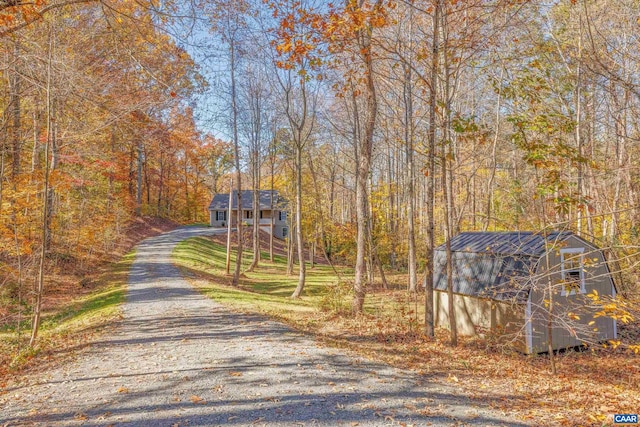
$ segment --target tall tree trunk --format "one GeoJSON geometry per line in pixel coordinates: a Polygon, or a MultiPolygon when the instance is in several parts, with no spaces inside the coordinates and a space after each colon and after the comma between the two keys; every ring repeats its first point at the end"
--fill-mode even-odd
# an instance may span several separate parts
{"type": "Polygon", "coordinates": [[[142,184],[143,176],[142,178],[143,168],[143,150],[142,141],[138,141],[137,146],[137,178],[136,201],[136,215],[139,216],[141,215],[142,195],[142,184]]]}
{"type": "Polygon", "coordinates": [[[22,143],[21,126],[21,81],[20,72],[18,64],[19,62],[20,46],[19,42],[15,39],[13,54],[13,66],[10,73],[10,126],[9,136],[12,144],[12,177],[16,177],[20,173],[21,165],[21,147],[22,143]]]}
{"type": "Polygon", "coordinates": [[[502,92],[502,84],[505,70],[503,65],[501,66],[499,82],[498,83],[498,90],[495,114],[495,125],[493,142],[492,143],[489,173],[489,179],[487,183],[487,195],[485,220],[483,228],[483,231],[487,231],[490,226],[492,217],[494,184],[495,180],[497,163],[497,149],[499,137],[500,127],[502,92]]]}
{"type": "Polygon", "coordinates": [[[260,183],[258,153],[256,149],[252,154],[252,175],[253,197],[253,204],[252,208],[253,212],[253,259],[247,271],[253,271],[258,266],[260,259],[260,237],[259,233],[260,229],[260,183]]]}
{"type": "MultiPolygon", "coordinates": [[[[582,37],[582,27],[583,21],[582,14],[580,14],[579,25],[578,52],[576,76],[575,111],[575,135],[578,155],[581,159],[583,155],[582,122],[582,37]]],[[[584,208],[582,208],[584,196],[584,166],[582,161],[579,161],[577,167],[577,196],[578,200],[577,215],[577,224],[576,226],[578,235],[582,235],[583,221],[583,214],[584,208]]]]}
{"type": "Polygon", "coordinates": [[[428,157],[426,206],[427,216],[427,239],[426,250],[427,264],[425,274],[425,332],[427,336],[433,338],[435,334],[434,315],[434,290],[433,286],[434,272],[434,255],[435,241],[434,212],[435,160],[436,152],[435,154],[437,93],[439,58],[440,53],[439,44],[440,21],[441,5],[441,0],[436,0],[433,19],[433,31],[432,54],[429,103],[429,117],[430,123],[428,139],[428,157]]]}
{"type": "Polygon", "coordinates": [[[237,232],[237,250],[236,261],[232,283],[233,286],[237,286],[239,283],[242,260],[243,245],[242,220],[242,194],[240,160],[240,153],[238,131],[238,111],[237,102],[236,79],[236,51],[235,38],[230,41],[230,64],[231,86],[232,120],[234,147],[234,156],[236,172],[237,210],[236,216],[237,220],[236,228],[237,232]]]}
{"type": "Polygon", "coordinates": [[[306,269],[304,253],[304,248],[302,232],[302,212],[301,208],[302,202],[302,147],[300,144],[296,144],[296,162],[295,166],[296,170],[296,234],[297,248],[299,264],[299,282],[291,298],[299,298],[303,291],[305,283],[306,273],[306,269]]]}
{"type": "MultiPolygon", "coordinates": [[[[51,153],[51,158],[48,173],[49,175],[57,169],[60,158],[59,155],[59,150],[57,140],[57,124],[55,119],[56,115],[56,110],[55,99],[52,99],[49,113],[51,118],[49,149],[51,153]]],[[[45,193],[48,199],[47,208],[47,214],[44,225],[46,229],[47,240],[45,241],[46,249],[48,251],[51,244],[51,238],[52,234],[51,229],[51,225],[54,214],[55,204],[54,205],[55,197],[55,189],[52,185],[48,185],[48,189],[45,193]]]]}
{"type": "Polygon", "coordinates": [[[49,29],[49,38],[48,55],[46,77],[46,125],[47,137],[45,147],[44,193],[43,202],[43,211],[41,237],[42,241],[36,287],[35,299],[33,310],[32,330],[29,345],[31,348],[35,345],[38,334],[41,318],[41,312],[44,289],[44,280],[46,256],[47,251],[48,231],[47,223],[49,215],[49,204],[50,200],[47,196],[49,192],[50,163],[49,158],[49,148],[51,144],[53,130],[52,103],[52,60],[55,48],[53,30],[50,24],[49,29]]]}
{"type": "Polygon", "coordinates": [[[451,246],[451,242],[454,232],[454,224],[455,212],[453,198],[453,180],[452,165],[454,157],[453,144],[451,133],[451,104],[450,73],[448,53],[448,25],[445,11],[442,16],[443,44],[443,62],[444,84],[445,113],[443,129],[442,155],[441,159],[442,169],[442,187],[444,202],[444,217],[446,248],[446,262],[448,307],[450,334],[450,341],[452,346],[456,346],[458,342],[455,306],[454,302],[453,283],[453,263],[451,246]]]}
{"type": "Polygon", "coordinates": [[[229,194],[226,222],[227,220],[227,232],[226,255],[225,270],[227,275],[231,274],[230,273],[231,255],[231,239],[232,227],[233,209],[233,205],[232,207],[234,189],[233,184],[233,179],[230,179],[229,194]]]}
{"type": "Polygon", "coordinates": [[[411,65],[405,66],[403,96],[404,94],[405,117],[405,150],[406,150],[408,182],[407,189],[408,193],[407,214],[408,248],[408,263],[409,281],[408,288],[410,292],[416,292],[417,288],[416,244],[415,233],[415,177],[414,154],[414,137],[413,114],[413,102],[411,65]]]}
{"type": "Polygon", "coordinates": [[[365,71],[366,121],[358,152],[356,190],[356,217],[357,221],[356,256],[354,287],[354,295],[352,307],[354,313],[362,313],[366,294],[366,268],[367,230],[369,223],[369,205],[368,182],[370,173],[373,148],[373,140],[378,108],[375,88],[371,39],[371,29],[366,28],[358,30],[356,35],[365,71]]]}
{"type": "MultiPolygon", "coordinates": [[[[270,223],[269,252],[270,262],[274,262],[274,227],[275,223],[274,206],[274,184],[275,176],[274,178],[275,170],[275,147],[271,147],[270,148],[270,168],[271,176],[270,183],[271,181],[270,188],[271,191],[270,196],[270,213],[271,211],[270,223]]],[[[275,146],[275,136],[274,138],[273,145],[275,146]]]]}

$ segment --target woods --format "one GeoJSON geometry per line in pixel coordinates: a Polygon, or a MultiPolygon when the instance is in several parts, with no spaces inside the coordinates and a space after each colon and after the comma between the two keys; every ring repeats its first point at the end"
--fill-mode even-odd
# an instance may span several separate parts
{"type": "MultiPolygon", "coordinates": [[[[308,252],[322,251],[329,262],[352,267],[353,313],[364,314],[367,293],[377,288],[402,287],[414,294],[425,292],[425,334],[433,337],[433,249],[463,231],[571,231],[604,249],[619,295],[632,300],[638,297],[638,262],[640,95],[638,44],[638,1],[556,1],[549,5],[501,0],[448,1],[347,0],[330,5],[314,0],[243,1],[239,2],[208,2],[193,10],[170,2],[160,8],[152,2],[0,2],[0,141],[0,316],[16,326],[32,315],[36,326],[48,275],[72,265],[78,279],[109,252],[132,217],[143,215],[161,216],[185,223],[207,220],[206,207],[213,194],[275,188],[289,201],[289,270],[299,276],[292,297],[304,297],[308,252]]],[[[241,212],[238,208],[234,285],[239,284],[244,247],[241,212]]],[[[258,228],[254,220],[251,270],[260,270],[258,228]]],[[[449,304],[453,304],[451,248],[447,258],[449,304]]],[[[456,328],[451,327],[450,343],[457,343],[456,328]]]]}
{"type": "MultiPolygon", "coordinates": [[[[158,30],[153,12],[133,3],[111,8],[107,3],[87,3],[53,10],[16,32],[1,37],[2,79],[0,86],[0,158],[0,264],[1,268],[0,315],[4,323],[20,325],[32,310],[34,314],[32,345],[35,341],[43,295],[53,276],[70,272],[80,280],[102,260],[108,259],[134,215],[161,216],[187,222],[203,220],[207,214],[202,208],[213,191],[211,177],[228,151],[228,145],[197,129],[188,98],[207,86],[189,55],[166,34],[158,30]]],[[[1,24],[10,29],[17,21],[8,18],[29,16],[16,6],[3,8],[1,24]]]]}

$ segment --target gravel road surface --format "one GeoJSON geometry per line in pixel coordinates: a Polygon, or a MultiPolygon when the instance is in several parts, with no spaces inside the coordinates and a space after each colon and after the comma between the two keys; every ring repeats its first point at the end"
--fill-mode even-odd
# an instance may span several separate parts
{"type": "Polygon", "coordinates": [[[525,425],[498,411],[481,406],[458,393],[454,387],[431,383],[411,372],[368,361],[340,350],[323,347],[311,338],[263,317],[235,313],[196,292],[171,263],[170,254],[176,243],[189,237],[220,232],[208,228],[186,227],[142,241],[131,271],[127,302],[124,306],[124,318],[114,331],[78,354],[73,360],[36,378],[25,378],[18,384],[10,385],[6,393],[0,396],[0,425],[90,426],[378,426],[525,425]]]}

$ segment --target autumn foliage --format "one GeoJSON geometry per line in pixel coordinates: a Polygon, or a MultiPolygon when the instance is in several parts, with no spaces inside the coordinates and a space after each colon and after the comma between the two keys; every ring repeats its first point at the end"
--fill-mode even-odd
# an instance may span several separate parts
{"type": "Polygon", "coordinates": [[[43,252],[45,277],[63,265],[80,280],[102,260],[107,259],[122,239],[127,226],[136,215],[160,216],[181,222],[205,221],[211,189],[211,170],[228,149],[227,144],[199,131],[187,101],[206,85],[189,54],[159,28],[151,13],[142,3],[122,2],[115,5],[88,2],[39,13],[43,8],[59,3],[39,1],[23,5],[0,2],[0,116],[0,323],[14,322],[29,315],[34,296],[34,283],[43,252]],[[1,33],[25,24],[10,34],[1,33]]]}

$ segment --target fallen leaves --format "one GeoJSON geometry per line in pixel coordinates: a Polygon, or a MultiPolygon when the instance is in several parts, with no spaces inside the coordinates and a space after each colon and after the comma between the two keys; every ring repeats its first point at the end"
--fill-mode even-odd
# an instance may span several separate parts
{"type": "Polygon", "coordinates": [[[203,404],[203,405],[207,403],[206,400],[205,400],[199,396],[195,395],[191,395],[193,396],[190,396],[190,401],[194,404],[203,404]]]}

